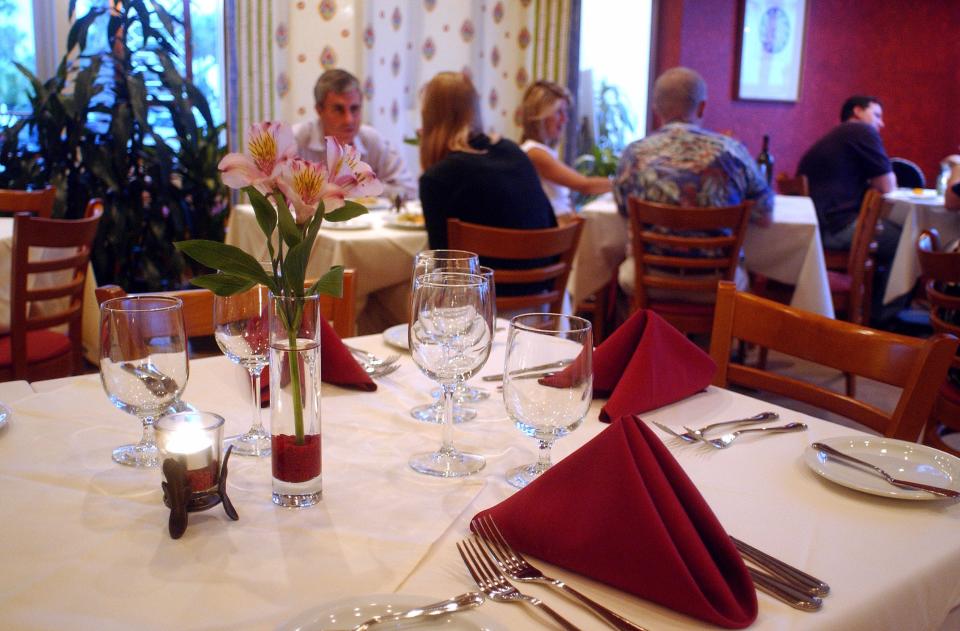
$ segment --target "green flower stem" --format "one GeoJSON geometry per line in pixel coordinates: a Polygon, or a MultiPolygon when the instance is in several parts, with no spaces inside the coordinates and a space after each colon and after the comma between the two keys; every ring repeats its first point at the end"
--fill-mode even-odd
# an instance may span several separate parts
{"type": "Polygon", "coordinates": [[[287,351],[291,367],[290,371],[291,377],[291,384],[293,392],[293,400],[294,422],[296,438],[296,445],[305,445],[302,402],[301,397],[301,379],[299,358],[297,354],[297,336],[295,330],[291,329],[288,332],[288,339],[290,343],[291,349],[287,351]]]}

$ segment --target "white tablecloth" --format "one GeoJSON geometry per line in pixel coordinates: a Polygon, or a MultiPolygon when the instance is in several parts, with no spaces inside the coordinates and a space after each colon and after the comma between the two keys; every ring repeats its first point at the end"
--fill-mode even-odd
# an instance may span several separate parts
{"type": "MultiPolygon", "coordinates": [[[[10,281],[12,270],[12,243],[15,219],[3,216],[0,220],[0,333],[7,333],[10,328],[11,285],[10,281]]],[[[88,265],[83,297],[82,336],[85,357],[95,363],[98,352],[99,310],[94,293],[96,281],[92,265],[88,265]]],[[[35,276],[34,287],[48,286],[54,282],[63,282],[63,274],[56,275],[49,273],[35,276]]],[[[35,259],[43,256],[42,249],[39,254],[30,253],[35,259]]],[[[43,313],[44,302],[37,305],[38,311],[43,313]]]]}
{"type": "MultiPolygon", "coordinates": [[[[815,209],[810,198],[776,195],[772,225],[764,228],[749,224],[743,246],[745,268],[781,282],[796,286],[790,306],[834,318],[834,312],[815,209]]],[[[612,196],[607,194],[585,206],[580,214],[588,218],[589,231],[585,229],[571,283],[575,303],[603,286],[614,269],[626,258],[628,244],[627,221],[618,214],[612,196]]]]}
{"type": "Polygon", "coordinates": [[[884,296],[884,304],[911,291],[920,274],[920,267],[916,252],[916,243],[921,231],[936,227],[944,245],[960,237],[960,212],[945,210],[943,196],[932,196],[933,191],[927,191],[923,196],[915,195],[911,189],[900,189],[884,196],[890,206],[887,218],[903,227],[901,235],[891,267],[884,296]]]}
{"type": "MultiPolygon", "coordinates": [[[[138,421],[110,407],[95,375],[33,385],[41,392],[14,403],[12,421],[0,434],[0,559],[0,628],[177,629],[269,629],[305,609],[347,596],[389,591],[439,598],[474,589],[453,544],[465,535],[470,517],[515,492],[503,479],[507,468],[535,459],[535,443],[513,427],[497,400],[482,403],[478,420],[456,428],[456,444],[485,454],[488,466],[477,476],[463,480],[438,480],[415,474],[405,465],[409,454],[439,445],[441,428],[411,420],[407,408],[424,401],[431,384],[404,354],[402,369],[380,380],[377,393],[359,393],[325,385],[323,389],[324,499],[320,506],[300,511],[278,509],[270,503],[270,461],[231,458],[229,490],[241,521],[230,522],[219,507],[192,515],[184,538],[173,542],[166,533],[168,510],[161,504],[160,472],[134,470],[111,463],[110,448],[139,436],[138,421]]],[[[761,594],[757,629],[879,630],[936,629],[960,599],[960,506],[949,502],[905,502],[866,495],[823,481],[804,466],[800,455],[810,441],[857,432],[776,407],[785,421],[805,420],[810,431],[745,441],[727,451],[710,451],[670,439],[666,442],[729,532],[830,582],[832,590],[819,614],[802,613],[761,594]]],[[[227,433],[242,431],[248,423],[244,374],[221,357],[192,362],[186,400],[227,417],[227,433]]],[[[712,387],[706,392],[642,416],[677,427],[758,413],[772,405],[712,387]]],[[[699,629],[704,624],[542,563],[545,569],[652,630],[699,629]]],[[[538,585],[524,585],[522,589],[545,600],[583,629],[600,629],[603,624],[572,602],[538,585]]],[[[481,611],[508,629],[536,628],[539,617],[521,606],[487,603],[481,611]]],[[[584,424],[554,447],[555,460],[561,459],[606,427],[596,420],[600,403],[595,401],[584,424]]],[[[502,332],[483,374],[495,373],[503,358],[502,332]]],[[[376,335],[351,341],[379,354],[387,350],[376,335]]]]}

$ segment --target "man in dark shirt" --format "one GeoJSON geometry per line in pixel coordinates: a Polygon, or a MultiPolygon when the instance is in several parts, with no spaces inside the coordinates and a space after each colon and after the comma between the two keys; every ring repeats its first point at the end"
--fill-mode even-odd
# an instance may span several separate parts
{"type": "MultiPolygon", "coordinates": [[[[892,192],[896,187],[896,179],[878,131],[884,126],[882,106],[877,98],[869,96],[851,96],[843,105],[841,112],[841,123],[816,142],[801,158],[797,172],[808,177],[811,196],[817,211],[823,245],[826,249],[845,250],[850,248],[861,203],[867,188],[873,188],[882,193],[892,192]]],[[[900,225],[882,219],[882,229],[875,235],[878,245],[877,260],[878,268],[875,277],[873,314],[876,320],[884,319],[881,313],[883,295],[889,266],[895,254],[901,231],[900,225]]]]}

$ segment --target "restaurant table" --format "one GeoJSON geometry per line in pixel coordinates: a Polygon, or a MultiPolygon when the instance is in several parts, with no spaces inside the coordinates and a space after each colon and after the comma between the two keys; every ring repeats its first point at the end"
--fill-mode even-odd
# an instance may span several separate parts
{"type": "MultiPolygon", "coordinates": [[[[368,333],[382,330],[390,325],[407,321],[413,260],[415,254],[427,247],[427,234],[424,228],[396,228],[384,224],[392,216],[389,211],[374,210],[359,220],[369,221],[369,227],[365,228],[355,220],[349,226],[361,225],[361,229],[345,229],[334,223],[325,223],[319,231],[307,267],[307,278],[318,278],[334,264],[357,270],[356,283],[356,308],[358,333],[368,333]]],[[[232,209],[225,243],[238,247],[260,260],[269,259],[266,241],[257,223],[252,207],[248,205],[237,205],[232,209]]]]}
{"type": "MultiPolygon", "coordinates": [[[[8,333],[10,326],[12,256],[14,223],[13,217],[0,217],[0,333],[8,333]]],[[[99,310],[95,295],[96,281],[92,265],[88,265],[83,296],[82,331],[83,352],[85,357],[95,363],[97,363],[99,331],[99,310]]],[[[63,282],[63,273],[34,274],[34,287],[48,286],[53,282],[63,282]]],[[[47,302],[37,303],[35,308],[42,314],[47,302]]],[[[42,251],[36,256],[43,257],[42,251]]]]}
{"type": "MultiPolygon", "coordinates": [[[[795,287],[790,306],[832,318],[835,316],[815,209],[810,197],[776,195],[774,205],[772,223],[768,228],[749,224],[743,245],[744,265],[748,270],[795,287]]],[[[618,212],[612,195],[607,194],[584,206],[580,213],[588,220],[571,276],[570,285],[575,304],[604,286],[617,266],[626,259],[628,245],[627,222],[618,212]]]]}
{"type": "MultiPolygon", "coordinates": [[[[456,446],[484,454],[487,467],[471,478],[444,480],[416,474],[405,464],[410,454],[440,445],[440,427],[411,420],[408,409],[427,400],[432,384],[403,352],[400,370],[377,380],[379,390],[369,393],[322,386],[324,496],[319,506],[301,510],[276,508],[270,501],[270,459],[231,458],[228,491],[241,519],[230,522],[219,507],[191,515],[184,538],[172,541],[167,534],[168,511],[161,502],[160,471],[125,468],[110,461],[111,448],[139,437],[139,421],[111,407],[96,374],[33,384],[38,393],[12,403],[13,419],[0,433],[0,559],[0,629],[271,629],[308,609],[334,600],[377,593],[419,595],[427,602],[476,589],[456,552],[455,542],[467,534],[470,517],[515,493],[503,477],[508,468],[535,460],[535,442],[513,427],[496,396],[478,405],[478,419],[455,427],[456,446]]],[[[759,593],[759,616],[752,629],[884,630],[937,629],[960,602],[960,506],[949,501],[905,501],[866,495],[819,478],[805,466],[801,454],[812,441],[859,432],[714,387],[641,417],[676,427],[778,410],[782,421],[805,421],[808,432],[745,439],[724,452],[662,437],[729,533],[827,581],[832,589],[819,613],[804,613],[759,593]]],[[[192,362],[185,401],[225,416],[227,435],[249,426],[245,373],[220,356],[192,362]]],[[[537,560],[539,567],[652,631],[702,629],[703,623],[537,560]]],[[[525,606],[488,602],[477,611],[504,629],[552,628],[542,615],[525,606]]],[[[574,602],[542,586],[523,583],[521,590],[543,599],[583,630],[606,627],[574,602]]],[[[582,426],[555,443],[554,460],[559,461],[607,427],[596,419],[602,402],[595,400],[582,426]]],[[[382,355],[391,351],[377,335],[351,339],[352,344],[382,355]]],[[[483,375],[503,367],[504,332],[500,332],[483,375]]]]}
{"type": "Polygon", "coordinates": [[[923,230],[934,228],[938,230],[943,246],[960,237],[960,211],[948,211],[944,205],[944,197],[933,190],[925,189],[920,194],[911,189],[899,189],[883,196],[887,203],[885,215],[887,219],[902,226],[902,231],[890,269],[889,276],[884,294],[884,304],[910,292],[920,275],[920,266],[916,251],[917,239],[923,230]]]}

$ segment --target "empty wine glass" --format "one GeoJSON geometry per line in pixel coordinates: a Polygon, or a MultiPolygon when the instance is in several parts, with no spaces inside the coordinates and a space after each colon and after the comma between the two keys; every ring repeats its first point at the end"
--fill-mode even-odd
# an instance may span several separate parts
{"type": "Polygon", "coordinates": [[[115,448],[112,459],[121,464],[137,467],[157,467],[159,462],[153,427],[154,420],[179,398],[186,385],[189,373],[181,302],[178,298],[155,296],[130,296],[108,300],[101,305],[100,338],[100,374],[103,387],[115,407],[140,418],[144,430],[139,443],[115,448]]]}
{"type": "Polygon", "coordinates": [[[269,456],[271,452],[271,435],[263,426],[261,421],[260,384],[262,370],[268,363],[269,338],[268,319],[268,287],[257,285],[247,291],[229,296],[214,296],[214,309],[215,338],[219,347],[232,362],[245,368],[250,375],[252,398],[252,420],[250,428],[243,434],[228,438],[227,442],[233,445],[233,453],[260,457],[269,456]]]}
{"type": "MultiPolygon", "coordinates": [[[[472,252],[461,250],[438,249],[421,251],[414,257],[413,274],[413,280],[426,273],[445,271],[467,273],[480,273],[480,268],[478,256],[472,252]]],[[[441,424],[444,419],[444,411],[440,391],[435,391],[430,394],[436,398],[432,403],[416,406],[410,410],[411,416],[418,420],[441,424]]],[[[464,399],[464,393],[462,385],[454,394],[454,406],[453,415],[455,423],[462,423],[474,419],[477,415],[476,410],[462,406],[464,399]]]]}
{"type": "Polygon", "coordinates": [[[414,283],[412,318],[409,334],[409,344],[414,361],[423,373],[440,384],[443,391],[442,401],[444,408],[443,441],[439,451],[415,454],[409,461],[410,466],[418,472],[444,477],[459,477],[472,474],[483,468],[485,461],[482,456],[457,450],[452,443],[453,419],[453,395],[456,385],[475,374],[486,362],[491,348],[492,332],[490,321],[491,298],[487,281],[482,275],[447,272],[435,272],[418,276],[414,283]]]}
{"type": "Polygon", "coordinates": [[[551,466],[550,452],[554,440],[564,436],[580,425],[590,405],[592,397],[592,332],[590,322],[579,317],[544,313],[518,315],[512,319],[509,327],[505,362],[503,394],[506,410],[518,429],[539,441],[539,457],[536,463],[521,466],[508,471],[507,480],[513,486],[522,488],[551,466]],[[544,377],[543,370],[556,369],[553,374],[544,377]]]}

